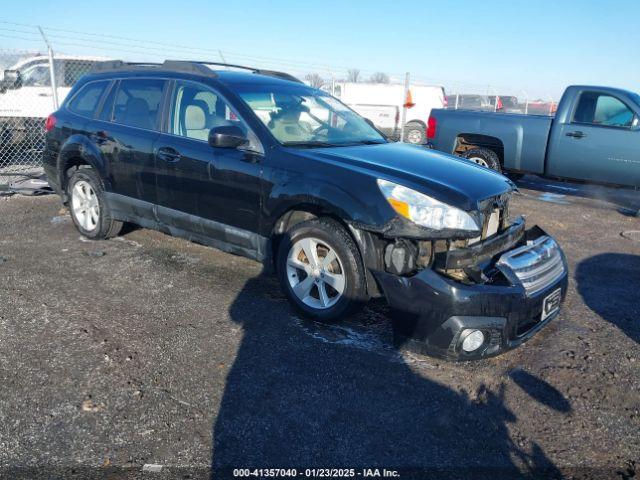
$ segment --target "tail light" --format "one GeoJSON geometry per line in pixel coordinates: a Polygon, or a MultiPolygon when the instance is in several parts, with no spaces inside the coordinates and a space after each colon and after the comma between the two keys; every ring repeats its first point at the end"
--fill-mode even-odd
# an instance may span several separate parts
{"type": "Polygon", "coordinates": [[[57,121],[56,117],[52,114],[47,117],[45,124],[45,128],[46,132],[48,132],[52,130],[55,126],[57,121]]]}
{"type": "Polygon", "coordinates": [[[437,126],[437,121],[435,117],[431,116],[430,116],[427,123],[427,127],[426,134],[428,139],[432,139],[435,138],[437,126]]]}
{"type": "Polygon", "coordinates": [[[496,104],[497,110],[501,110],[503,109],[503,105],[502,101],[500,97],[497,97],[497,102],[496,104]]]}

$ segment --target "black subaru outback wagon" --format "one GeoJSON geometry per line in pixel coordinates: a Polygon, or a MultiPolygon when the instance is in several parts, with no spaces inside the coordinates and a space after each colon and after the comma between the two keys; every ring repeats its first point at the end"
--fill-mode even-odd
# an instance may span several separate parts
{"type": "Polygon", "coordinates": [[[566,291],[567,269],[563,253],[554,240],[537,227],[526,230],[523,219],[508,216],[509,198],[515,187],[506,177],[458,158],[419,147],[389,142],[367,121],[328,94],[307,86],[287,74],[196,62],[168,61],[158,65],[108,62],[78,82],[59,110],[48,118],[44,166],[50,182],[70,209],[76,228],[89,239],[104,239],[117,235],[125,221],[259,260],[276,272],[288,298],[301,312],[323,321],[337,320],[372,297],[384,296],[392,307],[395,338],[429,354],[455,359],[485,358],[523,343],[557,315],[566,291]]]}

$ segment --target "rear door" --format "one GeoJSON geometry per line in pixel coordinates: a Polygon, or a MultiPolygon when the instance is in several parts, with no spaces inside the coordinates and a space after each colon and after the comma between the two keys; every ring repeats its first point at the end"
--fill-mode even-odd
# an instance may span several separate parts
{"type": "MultiPolygon", "coordinates": [[[[99,146],[106,160],[107,174],[114,193],[120,196],[119,200],[130,206],[137,204],[139,209],[145,210],[145,216],[149,215],[156,200],[155,173],[155,158],[153,152],[153,145],[159,135],[160,110],[167,81],[163,79],[151,78],[121,79],[113,88],[97,123],[101,126],[93,132],[94,140],[99,146]]],[[[143,212],[134,210],[135,215],[143,212]]]]}
{"type": "Polygon", "coordinates": [[[640,185],[640,158],[638,154],[640,147],[640,132],[638,128],[638,114],[636,107],[614,94],[608,92],[593,90],[586,90],[579,93],[577,103],[567,122],[554,124],[547,160],[547,171],[549,175],[590,181],[629,185],[640,185]]]}

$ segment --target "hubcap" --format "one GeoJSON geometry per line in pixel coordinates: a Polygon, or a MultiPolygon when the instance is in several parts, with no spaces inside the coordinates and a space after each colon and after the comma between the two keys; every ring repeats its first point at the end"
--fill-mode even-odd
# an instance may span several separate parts
{"type": "Polygon", "coordinates": [[[81,180],[74,185],[72,192],[72,212],[78,224],[84,229],[88,231],[92,231],[96,229],[99,222],[99,218],[100,212],[98,199],[96,194],[92,187],[88,182],[81,180]]]}
{"type": "Polygon", "coordinates": [[[422,135],[420,131],[416,130],[412,130],[407,133],[407,141],[410,143],[415,144],[419,144],[422,140],[422,135]]]}
{"type": "Polygon", "coordinates": [[[488,164],[483,158],[477,157],[471,157],[467,159],[473,162],[486,168],[489,168],[488,164]]]}
{"type": "Polygon", "coordinates": [[[298,240],[292,246],[288,254],[286,270],[288,280],[294,294],[307,306],[317,309],[326,309],[332,307],[343,295],[345,288],[345,276],[341,261],[337,255],[334,248],[325,242],[315,238],[311,237],[298,240]]]}

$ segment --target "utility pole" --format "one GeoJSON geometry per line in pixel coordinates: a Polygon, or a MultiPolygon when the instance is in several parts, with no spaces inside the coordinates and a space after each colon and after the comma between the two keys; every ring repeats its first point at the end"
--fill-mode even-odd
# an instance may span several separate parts
{"type": "Polygon", "coordinates": [[[54,110],[57,110],[59,106],[58,101],[58,96],[57,89],[55,68],[54,57],[54,53],[52,48],[42,28],[38,26],[41,35],[46,45],[48,50],[50,77],[51,83],[53,104],[54,110]]]}

